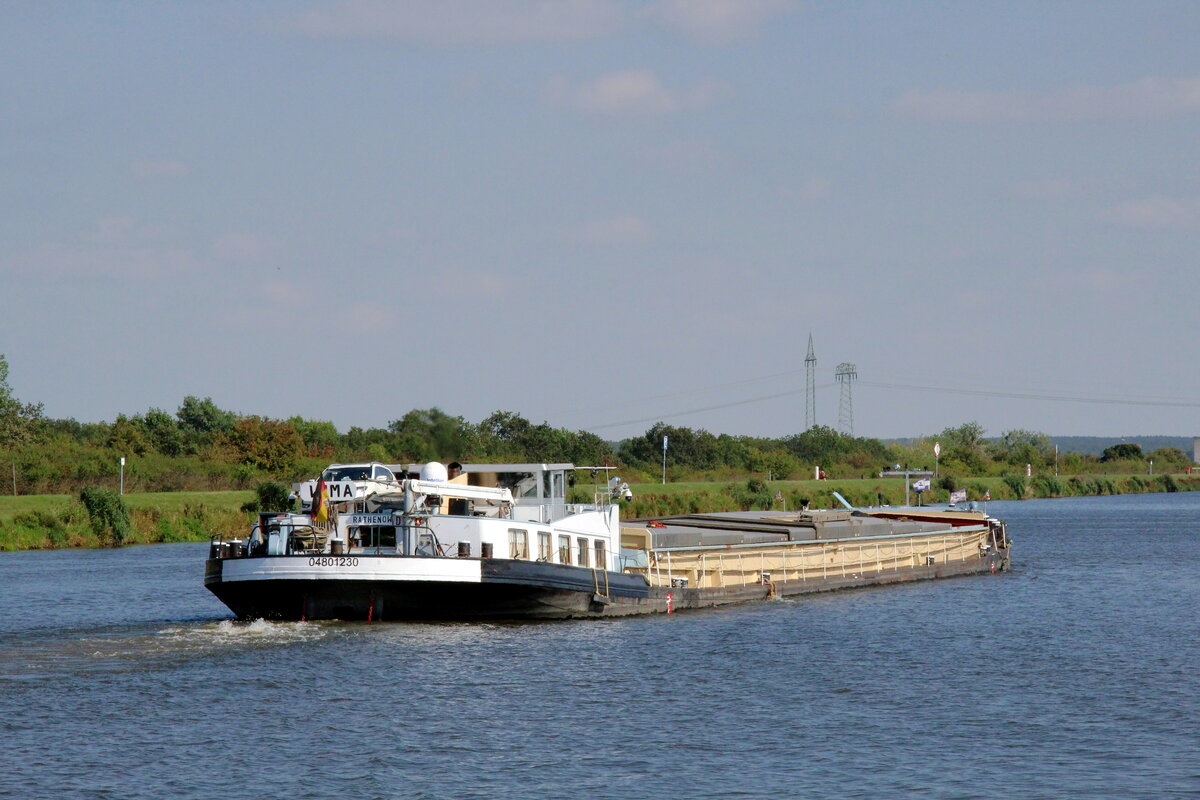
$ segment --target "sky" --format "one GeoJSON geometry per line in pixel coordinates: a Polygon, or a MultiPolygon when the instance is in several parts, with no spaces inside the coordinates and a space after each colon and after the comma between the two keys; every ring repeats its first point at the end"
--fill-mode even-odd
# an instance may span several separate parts
{"type": "Polygon", "coordinates": [[[806,428],[804,359],[810,333],[816,356],[816,423],[844,427],[836,365],[851,362],[853,434],[885,438],[918,436],[977,420],[992,437],[1016,428],[1062,435],[1200,435],[1200,283],[1200,5],[1190,2],[790,2],[786,0],[463,0],[140,3],[8,1],[0,11],[0,341],[14,395],[56,417],[96,422],[205,397],[236,413],[329,420],[340,429],[382,427],[414,408],[437,407],[476,423],[498,409],[613,440],[640,434],[657,421],[735,435],[788,436],[806,428]]]}

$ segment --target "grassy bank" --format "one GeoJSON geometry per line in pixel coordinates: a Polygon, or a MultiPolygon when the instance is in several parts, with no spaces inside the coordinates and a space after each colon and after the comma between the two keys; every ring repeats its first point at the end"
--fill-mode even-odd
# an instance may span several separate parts
{"type": "MultiPolygon", "coordinates": [[[[635,500],[623,504],[622,517],[633,519],[677,514],[759,509],[840,508],[832,493],[836,491],[857,506],[904,503],[904,480],[895,477],[819,481],[737,481],[631,485],[635,500]]],[[[248,491],[216,491],[212,492],[167,492],[126,494],[123,499],[130,513],[131,531],[126,544],[196,541],[207,541],[214,532],[227,536],[243,535],[254,517],[239,509],[255,495],[248,491]]],[[[66,495],[0,496],[0,551],[104,546],[104,541],[92,528],[87,511],[76,496],[66,495]]],[[[1026,478],[1020,475],[955,481],[955,488],[967,491],[969,500],[980,500],[987,492],[992,500],[1002,500],[1200,490],[1200,475],[1117,475],[1026,478]]],[[[946,503],[951,490],[936,483],[922,498],[925,503],[946,503]]],[[[581,483],[572,489],[573,501],[590,501],[593,487],[581,483]]]]}
{"type": "MultiPolygon", "coordinates": [[[[243,533],[251,522],[251,515],[241,511],[241,506],[254,497],[253,491],[223,491],[219,492],[167,492],[126,494],[123,499],[130,513],[131,531],[126,544],[196,541],[207,541],[213,532],[234,536],[243,533]]],[[[0,497],[0,551],[102,546],[103,542],[92,528],[87,511],[75,495],[31,495],[14,497],[0,497]]]]}

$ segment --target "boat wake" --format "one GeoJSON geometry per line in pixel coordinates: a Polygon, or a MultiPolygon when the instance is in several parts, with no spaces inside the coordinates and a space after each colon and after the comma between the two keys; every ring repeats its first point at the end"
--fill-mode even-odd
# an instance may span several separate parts
{"type": "Polygon", "coordinates": [[[284,622],[219,620],[208,622],[177,624],[161,629],[158,625],[72,631],[70,635],[51,638],[20,637],[0,647],[0,677],[11,679],[32,679],[65,673],[87,673],[132,672],[157,669],[174,663],[249,649],[283,647],[319,640],[329,635],[335,625],[307,622],[284,622]]]}
{"type": "Polygon", "coordinates": [[[327,635],[331,626],[308,622],[273,622],[261,619],[249,621],[223,620],[218,622],[192,626],[173,626],[158,631],[157,635],[172,645],[185,645],[222,647],[249,644],[286,644],[316,640],[327,635]]]}

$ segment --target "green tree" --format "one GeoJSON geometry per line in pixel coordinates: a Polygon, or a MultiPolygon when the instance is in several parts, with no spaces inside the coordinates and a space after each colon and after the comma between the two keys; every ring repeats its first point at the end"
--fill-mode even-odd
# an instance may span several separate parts
{"type": "Polygon", "coordinates": [[[942,464],[949,470],[959,469],[968,474],[977,475],[985,473],[985,442],[984,437],[985,429],[977,422],[971,421],[954,428],[945,428],[939,437],[944,444],[945,452],[942,464]]]}
{"type": "Polygon", "coordinates": [[[29,443],[36,437],[38,423],[42,420],[43,404],[23,404],[14,396],[8,383],[9,367],[5,355],[0,353],[0,447],[10,449],[29,443]]]}
{"type": "Polygon", "coordinates": [[[304,452],[304,443],[300,436],[289,423],[256,416],[240,418],[229,433],[221,434],[220,444],[230,452],[237,461],[274,473],[288,473],[294,469],[304,452]]]}
{"type": "Polygon", "coordinates": [[[464,459],[478,444],[478,430],[461,417],[451,416],[434,407],[426,410],[413,409],[400,419],[389,422],[388,428],[396,436],[396,445],[393,449],[415,462],[438,460],[464,459]]]}
{"type": "Polygon", "coordinates": [[[151,448],[142,426],[137,420],[127,417],[123,414],[119,414],[116,420],[110,427],[106,445],[121,454],[130,455],[143,455],[151,448]]]}
{"type": "Polygon", "coordinates": [[[679,466],[696,470],[705,470],[719,466],[717,437],[704,429],[696,430],[685,427],[677,427],[658,422],[641,436],[622,442],[618,452],[622,460],[633,465],[648,469],[661,462],[663,436],[668,436],[667,464],[673,466],[679,466]]]}
{"type": "Polygon", "coordinates": [[[236,415],[232,412],[220,410],[209,396],[201,400],[193,396],[187,396],[176,413],[181,429],[189,433],[209,434],[232,431],[236,421],[236,415]]]}
{"type": "Polygon", "coordinates": [[[135,418],[140,424],[146,438],[155,451],[166,455],[174,456],[182,454],[184,447],[184,438],[177,419],[164,410],[151,407],[142,418],[135,418]]]}
{"type": "Polygon", "coordinates": [[[1147,455],[1148,459],[1154,461],[1156,467],[1156,471],[1164,471],[1168,468],[1181,469],[1192,464],[1191,458],[1181,450],[1177,448],[1158,448],[1147,455]]]}
{"type": "Polygon", "coordinates": [[[1100,461],[1105,462],[1125,460],[1143,460],[1143,453],[1140,445],[1133,443],[1120,443],[1104,449],[1100,457],[1100,461]]]}
{"type": "Polygon", "coordinates": [[[287,420],[301,437],[310,455],[328,457],[332,455],[339,441],[339,434],[332,421],[307,420],[295,415],[287,420]]]}
{"type": "Polygon", "coordinates": [[[1043,433],[1028,430],[1014,429],[1003,433],[999,445],[1001,457],[1010,464],[1016,465],[1045,463],[1053,456],[1053,444],[1049,436],[1043,433]]]}

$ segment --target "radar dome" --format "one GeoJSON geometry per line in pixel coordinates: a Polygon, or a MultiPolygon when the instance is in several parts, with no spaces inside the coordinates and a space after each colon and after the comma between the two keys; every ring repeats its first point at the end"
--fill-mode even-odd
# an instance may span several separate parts
{"type": "Polygon", "coordinates": [[[422,481],[435,482],[445,482],[448,478],[447,468],[442,464],[438,462],[430,462],[422,466],[420,473],[420,478],[422,481]]]}

